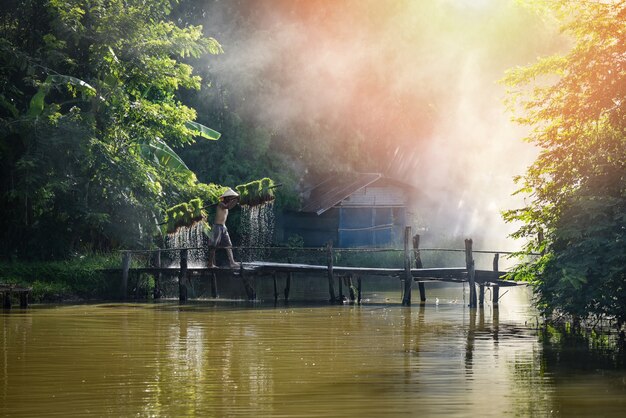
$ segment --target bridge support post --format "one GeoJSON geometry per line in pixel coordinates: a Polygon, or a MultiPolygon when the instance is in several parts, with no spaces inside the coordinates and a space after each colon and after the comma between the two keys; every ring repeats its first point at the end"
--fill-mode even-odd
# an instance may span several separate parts
{"type": "Polygon", "coordinates": [[[479,283],[479,287],[478,304],[481,309],[484,305],[485,286],[483,282],[479,283]]]}
{"type": "Polygon", "coordinates": [[[186,303],[188,296],[187,281],[188,283],[188,250],[183,248],[180,252],[180,260],[179,283],[179,303],[186,303]]]}
{"type": "Polygon", "coordinates": [[[122,275],[120,287],[120,297],[123,301],[127,298],[127,294],[129,273],[131,262],[131,252],[125,250],[122,254],[122,275]]]}
{"type": "Polygon", "coordinates": [[[361,303],[362,297],[362,280],[360,276],[358,276],[357,279],[357,302],[360,306],[361,303]]]}
{"type": "Polygon", "coordinates": [[[327,244],[327,264],[328,268],[327,272],[328,278],[329,294],[330,302],[332,303],[337,301],[334,290],[333,277],[333,253],[332,248],[333,250],[333,243],[331,239],[327,244]]]}
{"type": "Polygon", "coordinates": [[[470,292],[470,297],[469,308],[477,308],[477,299],[475,283],[475,263],[473,258],[472,249],[472,239],[465,239],[465,245],[466,265],[468,277],[470,292]]]}
{"type": "MultiPolygon", "coordinates": [[[[420,236],[421,235],[417,234],[413,236],[413,250],[415,261],[415,267],[418,269],[423,268],[423,265],[419,248],[420,240],[420,236]]],[[[423,281],[419,281],[418,286],[420,294],[420,304],[425,304],[426,298],[425,285],[423,281]]]]}
{"type": "Polygon", "coordinates": [[[153,266],[159,269],[155,275],[155,280],[153,292],[153,299],[160,299],[162,295],[161,284],[162,274],[160,269],[161,267],[161,251],[160,249],[156,251],[155,256],[153,260],[153,266]]]}
{"type": "Polygon", "coordinates": [[[212,272],[211,275],[211,293],[213,298],[218,298],[217,281],[217,277],[215,272],[212,272]]]}
{"type": "MultiPolygon", "coordinates": [[[[493,309],[498,309],[499,307],[499,286],[497,283],[492,286],[492,301],[493,309]]],[[[499,253],[494,254],[493,265],[493,270],[497,272],[499,271],[499,253]]]]}
{"type": "Polygon", "coordinates": [[[413,280],[411,270],[411,264],[409,246],[409,242],[411,234],[411,227],[406,225],[404,236],[404,265],[405,273],[404,294],[402,302],[403,306],[411,306],[411,296],[412,282],[413,280]]]}
{"type": "Polygon", "coordinates": [[[349,299],[351,304],[353,304],[354,303],[356,299],[355,290],[353,283],[353,275],[352,273],[347,276],[347,284],[349,291],[349,299]]]}
{"type": "MultiPolygon", "coordinates": [[[[292,272],[288,272],[286,277],[285,286],[284,292],[285,302],[288,302],[289,298],[291,284],[292,278],[292,272]]],[[[291,262],[291,260],[287,260],[289,261],[290,264],[291,262]]]]}

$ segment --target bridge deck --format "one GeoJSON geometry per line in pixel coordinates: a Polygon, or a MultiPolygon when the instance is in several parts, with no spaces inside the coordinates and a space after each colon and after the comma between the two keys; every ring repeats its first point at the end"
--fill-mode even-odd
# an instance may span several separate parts
{"type": "MultiPolygon", "coordinates": [[[[246,274],[260,275],[278,273],[318,273],[323,274],[328,271],[328,266],[324,265],[255,261],[241,263],[239,269],[233,269],[226,267],[209,268],[205,267],[188,267],[186,272],[196,275],[209,274],[215,272],[224,272],[231,271],[238,275],[242,270],[246,274]]],[[[411,275],[415,281],[468,282],[467,269],[463,267],[453,267],[449,268],[411,268],[411,275]]],[[[405,269],[399,268],[333,266],[334,275],[376,276],[399,277],[405,275],[405,269]]],[[[476,283],[487,283],[498,284],[502,286],[514,286],[520,283],[500,279],[507,273],[501,271],[475,270],[475,279],[476,283]]],[[[180,271],[180,267],[146,267],[144,268],[131,268],[130,271],[137,272],[176,274],[180,271]]]]}

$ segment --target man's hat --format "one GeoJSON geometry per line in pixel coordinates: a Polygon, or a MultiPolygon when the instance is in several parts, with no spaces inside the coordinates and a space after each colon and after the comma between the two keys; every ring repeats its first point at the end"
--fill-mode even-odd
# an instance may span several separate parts
{"type": "Polygon", "coordinates": [[[229,188],[219,197],[222,198],[235,197],[239,197],[239,194],[230,188],[229,188]]]}

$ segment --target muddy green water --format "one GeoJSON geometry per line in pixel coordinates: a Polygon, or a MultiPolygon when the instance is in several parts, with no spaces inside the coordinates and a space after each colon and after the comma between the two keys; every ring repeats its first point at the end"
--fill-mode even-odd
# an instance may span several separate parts
{"type": "Polygon", "coordinates": [[[309,417],[458,416],[626,416],[626,371],[588,351],[549,351],[534,330],[535,316],[524,289],[515,289],[504,295],[499,313],[495,314],[490,305],[474,314],[464,305],[459,288],[431,290],[427,306],[400,307],[398,294],[372,294],[363,306],[257,304],[199,301],[182,307],[173,302],[154,304],[109,304],[39,307],[0,313],[0,416],[14,417],[65,416],[194,416],[221,417],[238,416],[309,417]]]}

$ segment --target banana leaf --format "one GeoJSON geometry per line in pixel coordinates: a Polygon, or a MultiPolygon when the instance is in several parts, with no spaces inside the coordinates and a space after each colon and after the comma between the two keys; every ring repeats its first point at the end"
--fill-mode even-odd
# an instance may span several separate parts
{"type": "Polygon", "coordinates": [[[187,121],[185,125],[190,130],[194,131],[194,135],[199,136],[211,140],[217,140],[221,137],[221,133],[218,132],[199,123],[191,121],[187,121]]]}

